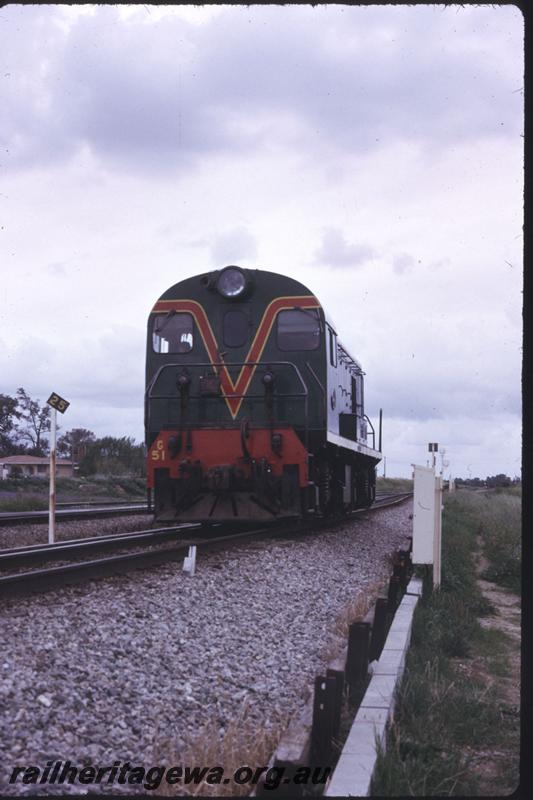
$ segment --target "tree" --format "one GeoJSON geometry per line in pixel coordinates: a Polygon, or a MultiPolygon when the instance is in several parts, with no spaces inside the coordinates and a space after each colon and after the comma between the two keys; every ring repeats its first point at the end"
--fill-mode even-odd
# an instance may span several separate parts
{"type": "Polygon", "coordinates": [[[87,475],[98,473],[116,475],[132,475],[141,476],[145,474],[145,452],[143,444],[136,444],[134,437],[123,437],[119,438],[108,436],[96,440],[88,444],[86,454],[79,464],[80,473],[87,475]]]}
{"type": "Polygon", "coordinates": [[[21,418],[21,413],[18,409],[18,400],[8,395],[0,394],[0,456],[7,456],[12,454],[19,448],[16,441],[16,420],[21,418]]]}
{"type": "Polygon", "coordinates": [[[494,476],[487,476],[486,483],[489,488],[502,487],[507,487],[511,485],[511,480],[506,474],[500,473],[494,476]]]}
{"type": "Polygon", "coordinates": [[[38,456],[43,456],[47,454],[48,448],[48,440],[44,438],[43,434],[51,430],[51,423],[50,419],[51,409],[47,404],[41,406],[39,400],[33,400],[22,387],[16,391],[20,413],[20,418],[22,422],[22,426],[18,426],[19,437],[30,444],[29,453],[38,456]]]}
{"type": "Polygon", "coordinates": [[[57,444],[57,451],[60,456],[67,457],[77,462],[81,462],[86,455],[90,444],[96,441],[95,435],[91,430],[80,428],[74,428],[59,437],[57,444]]]}

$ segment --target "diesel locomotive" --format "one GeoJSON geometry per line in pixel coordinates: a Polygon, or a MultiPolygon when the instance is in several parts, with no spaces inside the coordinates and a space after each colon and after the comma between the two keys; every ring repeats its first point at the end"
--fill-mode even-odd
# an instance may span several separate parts
{"type": "Polygon", "coordinates": [[[364,371],[338,339],[336,327],[315,296],[303,285],[292,278],[266,271],[229,266],[177,282],[157,300],[148,319],[145,406],[148,487],[156,520],[205,522],[267,520],[339,512],[371,505],[375,497],[376,467],[381,458],[381,444],[364,409],[364,371]]]}

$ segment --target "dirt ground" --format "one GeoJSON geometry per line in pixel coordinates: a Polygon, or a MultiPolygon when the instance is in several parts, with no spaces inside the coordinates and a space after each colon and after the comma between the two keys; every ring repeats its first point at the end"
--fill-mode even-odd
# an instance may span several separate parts
{"type": "MultiPolygon", "coordinates": [[[[495,614],[481,618],[480,623],[484,628],[500,630],[506,635],[508,644],[505,652],[506,662],[504,669],[491,669],[490,656],[478,655],[468,661],[461,661],[458,666],[461,670],[468,671],[483,677],[487,687],[492,687],[496,691],[502,723],[502,735],[497,745],[484,749],[474,745],[468,748],[472,768],[475,770],[480,782],[480,794],[486,796],[504,796],[513,792],[519,783],[520,711],[521,644],[521,597],[508,590],[478,576],[478,581],[483,594],[495,609],[495,614]]],[[[483,556],[479,555],[477,567],[478,575],[482,574],[488,564],[483,556]]]]}

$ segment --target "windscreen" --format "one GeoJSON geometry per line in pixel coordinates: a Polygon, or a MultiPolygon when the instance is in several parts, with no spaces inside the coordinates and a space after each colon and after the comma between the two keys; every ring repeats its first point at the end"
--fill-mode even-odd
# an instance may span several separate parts
{"type": "Polygon", "coordinates": [[[153,324],[153,348],[156,353],[186,353],[192,350],[193,344],[193,320],[191,315],[187,313],[182,313],[170,312],[172,313],[156,315],[153,324]]]}
{"type": "Polygon", "coordinates": [[[277,340],[279,349],[286,351],[313,350],[318,347],[320,339],[320,324],[317,309],[292,309],[279,312],[277,318],[277,340]]]}

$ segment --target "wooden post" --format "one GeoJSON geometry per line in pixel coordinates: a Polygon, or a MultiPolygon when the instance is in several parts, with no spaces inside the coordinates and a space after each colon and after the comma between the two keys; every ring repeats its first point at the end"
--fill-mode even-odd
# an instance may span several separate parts
{"type": "Polygon", "coordinates": [[[394,575],[390,577],[388,590],[387,605],[387,609],[390,614],[393,615],[399,603],[400,585],[400,580],[399,576],[394,575]]]}
{"type": "Polygon", "coordinates": [[[334,677],[318,676],[315,681],[312,730],[311,735],[311,765],[328,766],[327,762],[330,758],[335,717],[335,703],[337,695],[337,682],[334,677]]]}
{"type": "Polygon", "coordinates": [[[337,669],[329,666],[326,671],[326,677],[335,679],[335,689],[332,712],[332,738],[337,738],[340,731],[342,706],[344,689],[345,675],[343,669],[337,669]]]}
{"type": "Polygon", "coordinates": [[[388,600],[385,598],[377,598],[375,606],[374,621],[372,628],[372,632],[370,644],[370,652],[369,657],[370,661],[378,659],[382,651],[386,636],[387,617],[388,607],[388,600]]]}
{"type": "Polygon", "coordinates": [[[405,592],[410,578],[411,567],[410,550],[398,550],[398,564],[395,566],[393,574],[399,576],[400,580],[400,584],[402,592],[405,592]]]}
{"type": "Polygon", "coordinates": [[[371,629],[371,625],[367,622],[354,622],[349,627],[348,648],[346,666],[346,680],[351,687],[355,687],[363,681],[368,672],[369,648],[371,629]]]}

